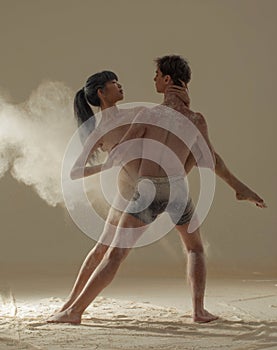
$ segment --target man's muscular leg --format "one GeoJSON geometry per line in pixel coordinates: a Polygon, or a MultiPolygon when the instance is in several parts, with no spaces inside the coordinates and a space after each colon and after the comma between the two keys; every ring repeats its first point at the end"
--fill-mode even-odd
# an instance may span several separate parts
{"type": "Polygon", "coordinates": [[[192,233],[188,233],[188,228],[189,224],[185,224],[183,225],[177,225],[176,228],[178,231],[186,249],[188,256],[187,268],[187,272],[188,280],[190,285],[192,297],[193,313],[192,317],[195,322],[209,322],[217,319],[218,317],[211,314],[204,308],[204,298],[206,279],[206,268],[204,252],[202,241],[200,235],[199,229],[198,229],[192,233]]]}

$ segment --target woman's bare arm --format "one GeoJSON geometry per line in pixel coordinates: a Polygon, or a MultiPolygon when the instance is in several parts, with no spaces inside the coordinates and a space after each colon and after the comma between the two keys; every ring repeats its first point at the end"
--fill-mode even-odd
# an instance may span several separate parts
{"type": "Polygon", "coordinates": [[[81,153],[74,164],[71,171],[70,176],[72,180],[73,180],[85,177],[92,175],[101,171],[103,165],[102,164],[94,166],[87,166],[87,164],[88,160],[92,157],[96,150],[101,146],[102,142],[101,138],[97,139],[98,136],[96,132],[92,132],[85,143],[84,147],[81,153]]]}

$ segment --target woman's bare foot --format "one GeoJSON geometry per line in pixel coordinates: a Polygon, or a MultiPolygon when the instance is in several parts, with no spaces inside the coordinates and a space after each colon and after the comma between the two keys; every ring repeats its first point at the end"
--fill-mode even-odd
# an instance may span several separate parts
{"type": "Polygon", "coordinates": [[[202,311],[194,314],[193,316],[193,320],[194,322],[203,323],[210,322],[218,319],[218,316],[213,315],[204,309],[202,311]]]}
{"type": "Polygon", "coordinates": [[[65,310],[61,312],[58,312],[55,314],[49,317],[47,321],[49,323],[61,323],[80,324],[81,322],[81,314],[79,313],[75,313],[70,310],[65,310]]]}
{"type": "Polygon", "coordinates": [[[50,315],[50,317],[55,316],[57,314],[62,312],[66,310],[71,306],[74,301],[73,299],[73,301],[69,301],[64,304],[60,309],[54,311],[54,313],[50,315]]]}
{"type": "Polygon", "coordinates": [[[65,303],[58,312],[59,312],[59,313],[64,311],[68,309],[73,303],[75,300],[74,298],[74,300],[70,300],[65,303]]]}
{"type": "Polygon", "coordinates": [[[257,206],[261,208],[267,208],[267,206],[263,199],[261,198],[255,193],[251,190],[249,189],[245,190],[244,188],[244,190],[236,192],[236,198],[239,200],[248,200],[251,202],[255,203],[256,205],[257,206]]]}

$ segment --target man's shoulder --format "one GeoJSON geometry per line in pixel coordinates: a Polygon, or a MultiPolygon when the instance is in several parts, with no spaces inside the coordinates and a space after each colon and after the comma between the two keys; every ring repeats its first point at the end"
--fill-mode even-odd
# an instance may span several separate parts
{"type": "Polygon", "coordinates": [[[206,126],[206,122],[205,118],[203,114],[199,112],[195,112],[191,110],[190,109],[190,113],[189,117],[196,125],[200,127],[202,126],[206,126]]]}

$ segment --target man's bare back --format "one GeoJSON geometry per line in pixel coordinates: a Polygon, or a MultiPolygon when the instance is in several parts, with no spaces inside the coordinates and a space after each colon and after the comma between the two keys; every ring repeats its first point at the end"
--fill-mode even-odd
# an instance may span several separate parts
{"type": "MultiPolygon", "coordinates": [[[[190,137],[189,145],[197,145],[199,134],[203,138],[207,145],[213,160],[215,161],[215,157],[213,148],[205,131],[206,127],[205,119],[200,113],[196,113],[187,108],[182,101],[173,95],[168,95],[165,99],[164,103],[152,109],[142,110],[135,119],[133,124],[120,142],[122,145],[126,142],[134,139],[141,140],[135,144],[136,148],[136,154],[139,153],[137,149],[139,146],[141,155],[139,167],[137,170],[138,177],[145,176],[158,177],[180,175],[185,175],[184,169],[191,153],[191,150],[186,142],[176,135],[172,130],[169,124],[179,123],[182,118],[184,125],[180,127],[185,132],[186,126],[189,126],[188,122],[194,125],[200,133],[190,137]],[[168,119],[168,130],[165,125],[158,126],[165,114],[168,119]],[[180,162],[181,167],[176,168],[176,163],[172,162],[172,156],[174,154],[180,162]],[[167,171],[164,170],[162,164],[166,164],[167,171]]],[[[124,154],[129,156],[132,151],[129,146],[130,144],[126,143],[126,151],[115,156],[120,162],[124,158],[124,154]]]]}

